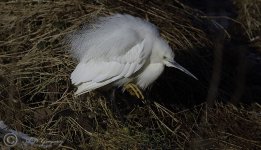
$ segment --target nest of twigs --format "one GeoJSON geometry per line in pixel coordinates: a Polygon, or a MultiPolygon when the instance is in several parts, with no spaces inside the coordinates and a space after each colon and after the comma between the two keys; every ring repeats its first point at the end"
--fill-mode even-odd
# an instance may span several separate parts
{"type": "MultiPolygon", "coordinates": [[[[206,20],[200,16],[201,13],[177,1],[135,1],[137,0],[112,2],[104,1],[46,1],[14,1],[0,2],[0,106],[0,119],[14,129],[35,137],[51,140],[63,140],[61,147],[72,149],[86,148],[101,149],[183,149],[187,148],[196,149],[209,149],[214,148],[227,149],[257,149],[261,147],[261,124],[260,114],[256,113],[260,109],[260,105],[256,104],[251,108],[237,107],[230,105],[216,104],[214,108],[205,107],[204,103],[189,109],[166,108],[161,104],[156,102],[146,103],[141,106],[135,105],[123,111],[123,119],[113,112],[109,103],[102,93],[91,92],[79,98],[73,98],[74,88],[70,82],[69,76],[77,64],[67,52],[68,47],[64,42],[65,36],[78,29],[85,24],[100,16],[105,16],[114,13],[127,13],[147,19],[158,26],[164,38],[169,42],[173,49],[190,49],[211,46],[211,42],[201,25],[206,20]]],[[[253,34],[249,30],[247,34],[253,34]]],[[[33,146],[26,148],[38,148],[33,146]]]]}

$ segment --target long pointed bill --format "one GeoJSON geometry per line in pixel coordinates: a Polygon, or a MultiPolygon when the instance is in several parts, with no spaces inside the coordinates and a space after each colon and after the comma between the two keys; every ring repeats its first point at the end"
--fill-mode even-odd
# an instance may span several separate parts
{"type": "Polygon", "coordinates": [[[169,66],[174,67],[189,75],[197,80],[198,80],[195,76],[186,69],[176,62],[174,61],[169,63],[171,63],[171,65],[169,66]]]}

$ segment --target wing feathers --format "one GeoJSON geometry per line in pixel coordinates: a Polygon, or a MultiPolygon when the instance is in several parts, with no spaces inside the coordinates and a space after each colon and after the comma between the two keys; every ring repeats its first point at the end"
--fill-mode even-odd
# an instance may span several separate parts
{"type": "Polygon", "coordinates": [[[76,96],[79,96],[80,95],[91,91],[95,89],[99,88],[108,84],[119,79],[119,76],[115,77],[105,81],[106,82],[98,82],[100,83],[94,82],[87,82],[83,83],[79,86],[78,87],[77,91],[73,94],[76,96]]]}
{"type": "Polygon", "coordinates": [[[137,65],[136,63],[134,63],[130,64],[130,65],[127,72],[124,76],[125,77],[130,77],[135,71],[134,70],[136,69],[137,65]]]}
{"type": "Polygon", "coordinates": [[[106,85],[120,79],[129,77],[132,75],[142,67],[144,63],[143,59],[147,59],[143,57],[140,56],[143,56],[144,43],[144,39],[142,42],[134,46],[124,55],[120,56],[116,58],[107,58],[103,60],[101,59],[103,58],[95,59],[91,59],[90,61],[86,62],[80,62],[72,73],[71,78],[73,84],[78,86],[78,90],[76,91],[75,95],[79,95],[88,92],[106,85]]]}

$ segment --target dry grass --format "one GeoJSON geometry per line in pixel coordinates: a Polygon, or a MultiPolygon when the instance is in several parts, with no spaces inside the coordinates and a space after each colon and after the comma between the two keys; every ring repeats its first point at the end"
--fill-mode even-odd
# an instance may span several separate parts
{"type": "Polygon", "coordinates": [[[76,64],[66,51],[67,47],[63,42],[64,37],[86,23],[101,15],[108,15],[115,12],[123,12],[146,18],[159,26],[162,34],[170,43],[174,49],[187,49],[206,46],[211,43],[205,33],[200,27],[192,24],[199,24],[204,21],[196,16],[194,10],[187,7],[176,1],[162,4],[157,1],[150,1],[145,5],[145,1],[120,1],[116,3],[104,2],[86,2],[80,1],[59,1],[51,2],[47,1],[39,2],[28,1],[8,2],[0,2],[0,86],[1,90],[0,97],[0,118],[13,128],[35,137],[53,140],[65,140],[63,147],[67,149],[91,148],[96,149],[186,149],[208,149],[212,148],[229,149],[256,149],[261,148],[260,137],[261,128],[260,114],[256,113],[261,107],[257,104],[250,108],[237,108],[231,105],[216,104],[215,108],[207,108],[207,123],[202,124],[199,121],[204,109],[204,104],[182,111],[175,109],[168,109],[157,103],[147,104],[141,107],[137,106],[129,108],[123,113],[124,122],[112,112],[109,104],[101,94],[94,92],[78,98],[72,98],[74,87],[70,84],[69,76],[76,64]]]}
{"type": "Polygon", "coordinates": [[[260,19],[261,13],[261,1],[259,0],[234,0],[235,3],[238,9],[238,14],[239,14],[238,18],[245,27],[246,29],[246,33],[249,38],[250,39],[256,38],[254,37],[260,35],[261,21],[261,17],[260,19]]]}
{"type": "Polygon", "coordinates": [[[261,9],[261,0],[234,0],[235,5],[237,8],[238,15],[237,20],[240,21],[244,29],[244,36],[250,41],[246,41],[250,43],[251,44],[248,44],[260,54],[261,52],[261,9]]]}

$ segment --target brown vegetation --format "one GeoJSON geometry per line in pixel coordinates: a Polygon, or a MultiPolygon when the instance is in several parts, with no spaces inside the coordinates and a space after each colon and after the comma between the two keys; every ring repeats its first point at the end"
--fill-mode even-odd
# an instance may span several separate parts
{"type": "MultiPolygon", "coordinates": [[[[78,0],[79,1],[25,1],[14,1],[0,2],[0,107],[0,119],[14,129],[36,137],[52,140],[64,140],[63,147],[70,149],[86,148],[101,149],[222,149],[261,149],[261,107],[258,103],[248,107],[228,105],[217,103],[211,108],[205,106],[205,102],[190,109],[165,108],[162,104],[155,102],[147,103],[143,106],[133,106],[123,113],[124,120],[114,114],[111,110],[110,104],[102,94],[94,92],[89,93],[79,98],[73,98],[74,87],[71,85],[69,77],[76,63],[67,52],[67,45],[63,42],[66,35],[78,29],[85,24],[100,16],[108,15],[114,13],[129,13],[149,20],[158,26],[164,38],[169,41],[173,49],[188,49],[211,46],[211,42],[200,24],[209,20],[201,16],[201,12],[190,8],[177,1],[138,1],[134,0],[128,1],[95,1],[91,2],[78,0]],[[202,123],[202,113],[204,117],[204,123],[202,123]]],[[[260,32],[260,19],[253,17],[245,23],[247,36],[253,37],[256,32],[260,32]]],[[[249,19],[253,14],[242,9],[241,18],[249,19]]],[[[238,3],[239,8],[243,7],[238,3]]]]}

